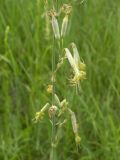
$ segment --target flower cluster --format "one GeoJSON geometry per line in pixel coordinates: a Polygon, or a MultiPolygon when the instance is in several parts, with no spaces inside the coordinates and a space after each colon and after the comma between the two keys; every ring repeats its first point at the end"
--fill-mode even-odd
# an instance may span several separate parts
{"type": "MultiPolygon", "coordinates": [[[[63,125],[63,123],[64,125],[67,121],[67,117],[71,116],[70,117],[72,124],[73,131],[75,135],[75,138],[76,144],[79,144],[81,140],[81,139],[78,133],[78,127],[76,117],[74,112],[68,107],[69,105],[69,104],[66,99],[63,99],[61,102],[59,98],[56,94],[54,94],[54,98],[55,102],[54,103],[56,104],[52,105],[48,104],[50,103],[46,103],[43,107],[39,112],[36,112],[35,118],[33,120],[36,124],[38,121],[42,121],[44,117],[46,111],[48,111],[49,118],[52,119],[54,116],[56,119],[56,125],[60,126],[57,128],[61,128],[63,125]],[[62,118],[63,119],[63,121],[61,123],[62,118]],[[66,117],[64,120],[63,118],[65,117],[66,117]]],[[[56,142],[56,144],[58,140],[57,138],[56,142]]],[[[54,145],[56,145],[55,143],[54,145]]]]}
{"type": "MultiPolygon", "coordinates": [[[[52,71],[52,75],[51,82],[52,83],[47,86],[47,92],[51,94],[52,96],[52,102],[50,103],[46,103],[40,111],[36,113],[34,120],[34,122],[37,122],[43,120],[45,113],[47,110],[49,117],[50,121],[52,125],[52,127],[56,127],[57,133],[56,131],[56,136],[54,137],[54,141],[52,141],[52,147],[57,145],[58,141],[58,135],[57,135],[64,124],[66,124],[69,119],[71,120],[73,132],[75,136],[75,140],[76,144],[80,144],[81,139],[79,135],[78,128],[78,126],[75,114],[70,108],[70,104],[68,102],[65,98],[61,101],[57,94],[56,95],[54,83],[57,83],[55,77],[58,70],[62,65],[63,64],[65,59],[67,59],[71,66],[73,73],[71,80],[70,78],[70,82],[74,87],[74,85],[79,86],[80,82],[85,79],[86,79],[86,65],[79,55],[79,53],[76,44],[72,42],[69,49],[62,46],[63,47],[62,49],[60,48],[61,51],[64,51],[64,56],[59,55],[59,57],[61,57],[58,61],[57,65],[56,66],[52,71]],[[54,120],[55,118],[55,122],[54,120]]],[[[68,29],[69,19],[72,10],[72,6],[68,4],[64,4],[58,11],[56,11],[54,6],[48,13],[48,15],[49,15],[52,28],[55,39],[60,44],[62,44],[66,35],[68,29]],[[62,24],[60,28],[59,23],[58,18],[60,15],[64,15],[61,23],[60,24],[62,24]]]]}
{"type": "Polygon", "coordinates": [[[48,14],[51,18],[51,21],[54,34],[55,38],[59,40],[61,38],[65,37],[68,25],[68,22],[69,16],[72,10],[72,7],[70,5],[64,4],[60,9],[60,11],[58,13],[54,10],[53,9],[48,12],[48,14]],[[61,31],[60,33],[60,30],[59,24],[57,18],[61,13],[62,13],[64,13],[64,17],[62,22],[61,31]]]}
{"type": "Polygon", "coordinates": [[[73,70],[74,76],[71,80],[70,80],[73,85],[79,85],[79,82],[82,80],[86,79],[86,66],[84,62],[82,62],[82,60],[80,58],[78,50],[75,44],[76,43],[71,43],[72,48],[73,52],[73,57],[72,55],[68,48],[65,48],[65,53],[68,60],[73,70]]]}

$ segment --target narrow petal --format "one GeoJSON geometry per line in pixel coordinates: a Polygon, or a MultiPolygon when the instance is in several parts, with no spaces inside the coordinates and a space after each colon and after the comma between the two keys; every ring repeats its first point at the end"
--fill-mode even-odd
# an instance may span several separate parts
{"type": "Polygon", "coordinates": [[[75,43],[73,43],[71,44],[73,51],[74,59],[76,64],[77,64],[78,67],[80,63],[80,58],[78,50],[75,43]]]}
{"type": "Polygon", "coordinates": [[[71,66],[76,74],[79,74],[79,70],[76,64],[74,59],[71,54],[68,48],[65,48],[66,55],[71,66]]]}
{"type": "Polygon", "coordinates": [[[66,15],[63,20],[62,25],[61,32],[61,36],[64,37],[66,33],[68,25],[68,15],[66,15]]]}
{"type": "Polygon", "coordinates": [[[59,27],[57,19],[53,16],[52,19],[52,26],[54,34],[56,39],[60,39],[60,34],[59,27]]]}
{"type": "Polygon", "coordinates": [[[58,96],[55,94],[54,95],[55,102],[60,108],[61,104],[61,103],[58,96]]]}
{"type": "Polygon", "coordinates": [[[48,108],[49,107],[49,103],[46,103],[41,110],[41,112],[45,112],[48,108]]]}

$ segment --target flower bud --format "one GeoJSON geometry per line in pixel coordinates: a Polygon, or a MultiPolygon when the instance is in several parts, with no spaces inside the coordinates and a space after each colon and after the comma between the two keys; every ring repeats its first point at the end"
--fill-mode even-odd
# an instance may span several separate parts
{"type": "Polygon", "coordinates": [[[76,144],[80,144],[81,140],[81,138],[78,134],[75,136],[75,140],[76,144]]]}
{"type": "Polygon", "coordinates": [[[48,93],[52,93],[53,91],[53,85],[48,85],[47,87],[47,91],[48,93]]]}

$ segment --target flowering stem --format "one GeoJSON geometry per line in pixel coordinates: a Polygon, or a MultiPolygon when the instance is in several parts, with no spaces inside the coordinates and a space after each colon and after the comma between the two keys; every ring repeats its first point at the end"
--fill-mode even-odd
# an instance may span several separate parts
{"type": "MultiPolygon", "coordinates": [[[[54,74],[56,74],[55,69],[55,46],[57,41],[58,45],[58,48],[60,48],[60,40],[55,41],[55,38],[53,38],[53,44],[52,59],[52,84],[53,88],[52,95],[52,105],[54,105],[54,101],[55,87],[55,79],[56,75],[54,74]]],[[[55,156],[56,158],[55,151],[56,153],[55,138],[56,132],[55,119],[55,115],[53,115],[52,118],[52,131],[51,142],[51,146],[52,148],[50,156],[50,160],[55,160],[56,159],[55,156]]],[[[58,0],[54,1],[55,0],[51,1],[53,2],[53,8],[57,7],[56,8],[58,11],[58,0]]]]}
{"type": "MultiPolygon", "coordinates": [[[[54,73],[55,69],[55,39],[53,36],[53,42],[52,57],[52,84],[53,88],[52,93],[52,105],[54,105],[54,100],[55,86],[55,71],[54,73]]],[[[51,143],[51,147],[52,147],[50,155],[50,160],[55,160],[55,117],[53,114],[52,119],[52,128],[51,143]]]]}
{"type": "Polygon", "coordinates": [[[51,145],[52,148],[50,156],[50,160],[55,160],[55,150],[56,152],[55,145],[55,116],[53,116],[52,119],[52,132],[51,145]]]}

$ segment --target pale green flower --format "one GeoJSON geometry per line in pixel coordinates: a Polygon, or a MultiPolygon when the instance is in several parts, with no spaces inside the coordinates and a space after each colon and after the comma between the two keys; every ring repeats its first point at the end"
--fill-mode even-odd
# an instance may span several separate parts
{"type": "Polygon", "coordinates": [[[45,112],[49,107],[49,103],[46,103],[39,112],[36,112],[35,117],[33,120],[36,124],[37,122],[43,119],[45,112]]]}
{"type": "Polygon", "coordinates": [[[81,62],[80,58],[76,45],[73,43],[72,42],[73,56],[72,55],[68,48],[65,48],[65,52],[68,60],[72,68],[74,73],[74,77],[71,79],[71,83],[74,85],[75,84],[79,84],[80,80],[82,80],[86,79],[86,74],[85,70],[86,66],[83,62],[81,62]]]}
{"type": "Polygon", "coordinates": [[[71,43],[72,48],[73,52],[74,59],[76,64],[81,71],[85,71],[86,69],[86,64],[83,62],[82,61],[80,58],[78,50],[75,43],[71,43]]]}

